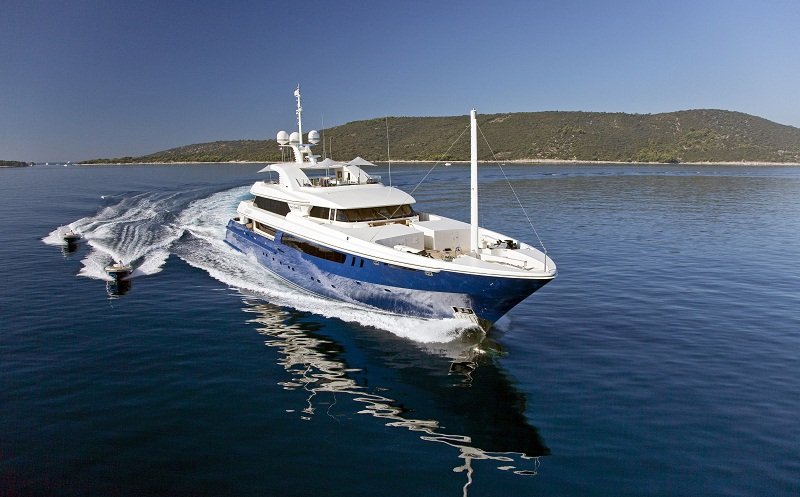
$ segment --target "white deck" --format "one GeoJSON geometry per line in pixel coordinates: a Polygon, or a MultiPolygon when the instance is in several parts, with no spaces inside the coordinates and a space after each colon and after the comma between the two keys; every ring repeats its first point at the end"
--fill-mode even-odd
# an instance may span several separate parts
{"type": "Polygon", "coordinates": [[[332,186],[316,186],[305,174],[302,170],[291,165],[273,165],[271,169],[279,174],[279,183],[274,183],[263,181],[256,182],[251,189],[251,194],[268,197],[298,204],[338,209],[366,208],[407,204],[414,204],[415,200],[412,196],[401,190],[378,183],[367,183],[373,178],[365,173],[357,177],[358,183],[343,183],[332,186]]]}
{"type": "Polygon", "coordinates": [[[410,226],[398,223],[393,223],[380,226],[371,227],[351,228],[340,225],[331,225],[330,227],[342,233],[368,242],[372,242],[389,247],[393,247],[396,245],[403,245],[419,251],[424,250],[424,236],[423,232],[410,226]]]}

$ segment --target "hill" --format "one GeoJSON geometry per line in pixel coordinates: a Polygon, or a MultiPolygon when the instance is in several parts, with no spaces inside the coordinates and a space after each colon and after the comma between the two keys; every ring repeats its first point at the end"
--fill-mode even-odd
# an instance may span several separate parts
{"type": "MultiPolygon", "coordinates": [[[[478,115],[479,127],[499,160],[558,160],[640,162],[800,162],[800,129],[775,123],[759,117],[738,112],[704,109],[655,114],[639,114],[557,111],[478,115]]],[[[327,155],[340,160],[348,160],[359,155],[374,161],[386,161],[386,127],[388,122],[392,160],[469,160],[469,141],[467,133],[451,148],[454,141],[468,125],[468,116],[447,117],[393,117],[356,121],[324,130],[327,155]]],[[[143,156],[93,160],[86,163],[274,161],[282,160],[275,140],[238,140],[189,145],[143,156]]],[[[492,159],[491,152],[481,143],[481,160],[492,159]]],[[[322,153],[321,144],[316,151],[322,153]]]]}
{"type": "Polygon", "coordinates": [[[7,167],[26,167],[31,165],[30,163],[19,161],[14,161],[0,160],[0,167],[6,168],[7,167]]]}

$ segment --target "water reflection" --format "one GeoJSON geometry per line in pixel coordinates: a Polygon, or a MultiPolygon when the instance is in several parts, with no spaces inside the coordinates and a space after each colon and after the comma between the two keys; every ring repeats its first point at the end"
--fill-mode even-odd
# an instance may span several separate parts
{"type": "Polygon", "coordinates": [[[66,257],[71,254],[77,251],[79,245],[76,240],[71,240],[71,239],[64,242],[61,246],[62,255],[66,257]]]}
{"type": "Polygon", "coordinates": [[[305,420],[321,414],[337,419],[344,403],[336,404],[336,395],[345,394],[354,402],[363,406],[354,412],[385,420],[387,426],[403,428],[420,434],[420,439],[453,447],[461,460],[452,471],[466,474],[465,495],[474,476],[474,461],[491,461],[497,469],[523,475],[536,475],[540,462],[539,457],[550,453],[535,428],[528,423],[524,415],[526,398],[511,383],[494,362],[500,348],[480,334],[464,337],[447,344],[418,344],[384,335],[350,333],[334,340],[321,334],[323,325],[307,314],[253,301],[248,303],[244,310],[257,315],[250,322],[257,323],[267,346],[276,348],[280,355],[279,363],[289,374],[288,379],[279,383],[284,389],[307,391],[304,407],[296,411],[305,420]],[[358,364],[348,364],[346,356],[353,353],[358,354],[358,364]],[[394,398],[393,391],[402,392],[402,398],[394,398]],[[334,394],[332,401],[326,393],[334,394]]]}
{"type": "Polygon", "coordinates": [[[109,298],[117,298],[120,296],[124,295],[130,291],[132,285],[132,281],[127,278],[115,278],[106,282],[106,290],[109,298]]]}

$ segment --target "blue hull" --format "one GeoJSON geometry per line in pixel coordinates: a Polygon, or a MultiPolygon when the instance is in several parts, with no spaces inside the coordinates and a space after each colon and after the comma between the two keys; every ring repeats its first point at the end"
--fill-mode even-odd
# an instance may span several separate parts
{"type": "Polygon", "coordinates": [[[345,253],[333,253],[321,246],[304,242],[306,252],[294,248],[291,237],[278,231],[273,240],[245,228],[237,222],[229,221],[226,233],[226,242],[241,252],[255,256],[259,263],[278,276],[314,294],[333,299],[371,307],[394,314],[435,319],[453,318],[457,311],[462,318],[474,313],[481,327],[487,329],[513,307],[547,283],[549,279],[538,280],[486,277],[441,271],[433,273],[401,267],[345,253]],[[308,246],[319,251],[310,250],[317,255],[310,256],[308,246]]]}

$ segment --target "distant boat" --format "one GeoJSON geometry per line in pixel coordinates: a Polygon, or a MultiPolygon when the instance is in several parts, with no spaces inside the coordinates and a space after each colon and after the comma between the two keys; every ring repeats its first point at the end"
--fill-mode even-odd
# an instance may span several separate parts
{"type": "Polygon", "coordinates": [[[444,165],[448,167],[452,165],[451,164],[450,162],[446,162],[444,165]]]}
{"type": "Polygon", "coordinates": [[[62,230],[60,236],[64,243],[62,247],[62,252],[66,255],[72,253],[76,251],[78,247],[78,242],[81,238],[81,235],[69,228],[65,228],[67,229],[62,230]]]}

